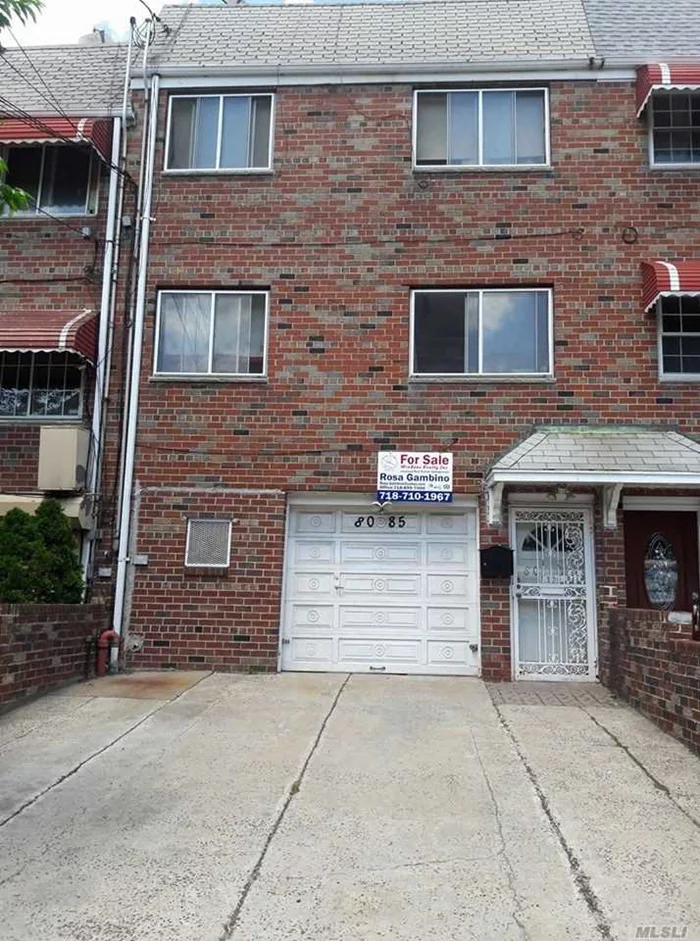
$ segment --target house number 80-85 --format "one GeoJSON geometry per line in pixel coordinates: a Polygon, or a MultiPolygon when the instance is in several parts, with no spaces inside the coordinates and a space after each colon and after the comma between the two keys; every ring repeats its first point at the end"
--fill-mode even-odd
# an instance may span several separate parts
{"type": "MultiPolygon", "coordinates": [[[[388,528],[404,528],[406,524],[406,518],[403,516],[390,516],[382,518],[386,520],[386,524],[388,528]]],[[[354,525],[357,529],[363,527],[374,528],[376,517],[372,516],[365,517],[361,516],[356,518],[354,525]]]]}

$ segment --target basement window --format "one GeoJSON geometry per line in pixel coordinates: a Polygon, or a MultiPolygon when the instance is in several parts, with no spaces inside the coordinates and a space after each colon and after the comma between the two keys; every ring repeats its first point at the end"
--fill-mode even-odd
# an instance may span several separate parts
{"type": "Polygon", "coordinates": [[[415,95],[414,118],[414,167],[419,168],[457,168],[547,166],[549,162],[548,100],[546,89],[509,89],[444,91],[417,91],[415,95]]]}
{"type": "Polygon", "coordinates": [[[80,358],[72,354],[39,352],[0,352],[0,419],[34,418],[49,419],[78,418],[82,412],[84,365],[80,358]]]}
{"type": "Polygon", "coordinates": [[[52,215],[90,215],[96,212],[99,169],[91,148],[84,146],[56,145],[28,145],[8,146],[3,156],[9,166],[4,181],[11,186],[22,189],[30,195],[30,208],[12,215],[27,215],[45,213],[52,215]]]}
{"type": "Polygon", "coordinates": [[[258,171],[271,169],[271,153],[273,96],[269,94],[255,95],[226,95],[170,96],[166,149],[166,171],[258,171]]]}
{"type": "Polygon", "coordinates": [[[185,562],[185,567],[210,568],[228,568],[230,560],[231,536],[231,520],[195,519],[188,520],[185,562]]]}
{"type": "Polygon", "coordinates": [[[523,376],[546,377],[552,374],[552,298],[550,290],[499,289],[462,291],[418,290],[413,292],[411,318],[412,332],[411,375],[418,377],[504,377],[523,376]]]}

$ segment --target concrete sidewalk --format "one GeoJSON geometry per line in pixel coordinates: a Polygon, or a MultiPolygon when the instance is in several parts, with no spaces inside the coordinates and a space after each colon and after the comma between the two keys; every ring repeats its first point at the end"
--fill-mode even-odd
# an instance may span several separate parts
{"type": "Polygon", "coordinates": [[[467,939],[547,941],[676,937],[700,940],[700,763],[681,746],[595,688],[552,684],[487,687],[478,680],[297,674],[257,677],[202,674],[163,674],[117,677],[72,687],[0,718],[0,905],[3,941],[351,941],[462,941],[467,939]]]}

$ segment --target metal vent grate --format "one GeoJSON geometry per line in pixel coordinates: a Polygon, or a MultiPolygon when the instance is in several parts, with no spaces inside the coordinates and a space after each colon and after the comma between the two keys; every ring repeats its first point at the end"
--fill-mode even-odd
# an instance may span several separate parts
{"type": "Polygon", "coordinates": [[[214,567],[223,568],[228,566],[230,554],[231,522],[223,520],[189,520],[188,525],[185,565],[192,567],[214,567]]]}

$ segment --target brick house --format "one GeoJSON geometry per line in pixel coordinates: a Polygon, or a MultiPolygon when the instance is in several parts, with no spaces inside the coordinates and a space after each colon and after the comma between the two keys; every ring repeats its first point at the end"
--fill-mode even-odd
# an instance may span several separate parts
{"type": "MultiPolygon", "coordinates": [[[[102,418],[109,350],[115,331],[116,239],[121,238],[114,225],[117,205],[123,202],[118,169],[126,72],[126,46],[111,45],[33,48],[30,57],[20,50],[4,50],[0,59],[0,155],[8,165],[7,182],[25,189],[32,198],[29,210],[0,216],[0,515],[17,506],[32,513],[46,494],[57,496],[73,521],[87,568],[91,555],[103,451],[104,423],[102,418]]],[[[124,206],[132,199],[127,187],[124,206]]]]}
{"type": "Polygon", "coordinates": [[[113,387],[128,368],[130,394],[110,411],[107,466],[117,466],[116,441],[123,440],[123,479],[114,532],[106,526],[92,575],[114,579],[114,626],[123,633],[130,667],[356,671],[593,679],[607,654],[606,612],[612,607],[654,607],[688,613],[698,584],[700,312],[700,174],[700,27],[688,1],[641,5],[626,15],[613,0],[504,3],[446,0],[426,3],[163,8],[145,71],[131,73],[136,124],[129,136],[128,172],[137,178],[145,154],[131,362],[114,352],[113,387]],[[453,462],[452,500],[402,500],[391,479],[378,495],[378,454],[401,455],[440,455],[453,462]]]}

